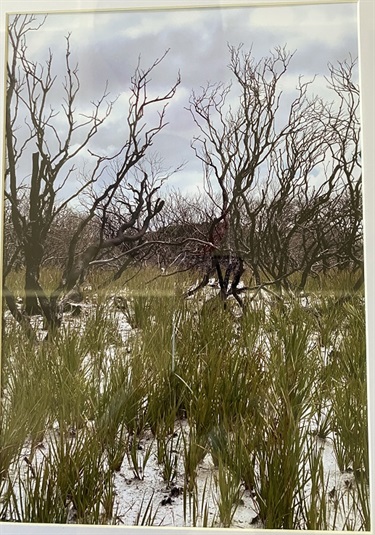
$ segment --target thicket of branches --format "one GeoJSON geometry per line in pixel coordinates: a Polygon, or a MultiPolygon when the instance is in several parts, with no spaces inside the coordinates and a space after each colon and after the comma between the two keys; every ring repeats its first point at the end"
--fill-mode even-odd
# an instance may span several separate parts
{"type": "Polygon", "coordinates": [[[280,87],[294,55],[281,48],[258,61],[243,47],[229,47],[229,65],[233,78],[231,84],[211,83],[191,94],[188,109],[197,132],[192,142],[193,155],[201,161],[204,190],[200,196],[187,197],[177,191],[164,196],[162,186],[169,176],[150,152],[154,139],[167,125],[166,111],[178,88],[181,76],[158,97],[150,97],[151,74],[162,61],[168,61],[167,52],[146,69],[139,64],[130,78],[130,99],[124,117],[128,129],[114,154],[91,154],[92,167],[78,188],[72,189],[77,174],[76,161],[110,115],[114,104],[106,85],[89,112],[79,110],[80,81],[77,66],[72,64],[69,35],[66,39],[64,72],[55,73],[52,51],[43,66],[28,57],[27,38],[29,32],[38,30],[44,22],[33,16],[15,16],[9,27],[10,48],[7,74],[6,127],[4,293],[9,309],[29,329],[29,314],[43,313],[51,329],[59,325],[62,307],[70,292],[81,285],[89,268],[99,265],[115,267],[114,277],[118,278],[132,262],[156,264],[169,270],[199,269],[202,274],[201,288],[214,273],[218,278],[223,301],[231,294],[243,305],[238,284],[245,268],[253,275],[254,286],[274,285],[276,289],[302,290],[313,273],[334,269],[348,269],[358,272],[357,289],[363,284],[360,124],[359,119],[359,90],[354,81],[355,59],[329,66],[326,80],[332,94],[331,104],[310,93],[311,83],[298,79],[292,102],[286,101],[280,87]],[[5,281],[10,272],[23,267],[25,274],[24,308],[19,309],[5,281]],[[54,265],[62,270],[61,282],[49,295],[39,283],[42,265],[54,265]],[[55,91],[61,91],[61,83],[64,94],[59,106],[53,107],[55,91]],[[71,194],[60,200],[69,183],[71,194]],[[156,110],[156,115],[147,114],[149,109],[156,110]]]}

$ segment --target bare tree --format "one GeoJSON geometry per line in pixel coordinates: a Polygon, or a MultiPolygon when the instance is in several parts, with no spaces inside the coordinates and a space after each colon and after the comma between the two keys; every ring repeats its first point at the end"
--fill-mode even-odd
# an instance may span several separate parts
{"type": "Polygon", "coordinates": [[[308,126],[299,127],[299,123],[290,118],[291,130],[285,139],[284,150],[273,159],[271,166],[273,183],[279,186],[265,205],[264,226],[261,230],[263,253],[263,272],[288,288],[291,274],[299,273],[298,289],[303,289],[309,276],[317,270],[326,270],[330,268],[349,268],[362,272],[354,288],[358,289],[363,281],[362,202],[359,138],[360,133],[358,112],[359,100],[359,91],[352,81],[355,62],[349,61],[336,67],[330,66],[329,86],[336,94],[335,102],[328,104],[315,99],[310,101],[313,106],[309,114],[300,109],[298,115],[308,126]],[[265,253],[271,249],[271,256],[265,253]]]}
{"type": "MultiPolygon", "coordinates": [[[[133,241],[137,238],[126,233],[143,214],[143,220],[138,232],[139,236],[145,233],[152,219],[163,208],[163,201],[157,197],[159,187],[152,187],[146,171],[138,183],[132,187],[133,203],[123,206],[127,219],[119,228],[115,237],[104,239],[102,227],[97,238],[79,253],[81,238],[99,210],[105,215],[119,189],[128,179],[131,173],[144,159],[156,136],[166,125],[166,105],[175,94],[180,78],[160,96],[150,98],[147,91],[150,81],[150,74],[164,58],[167,52],[147,69],[142,69],[140,59],[130,82],[129,106],[126,118],[127,133],[120,143],[116,154],[93,154],[88,144],[111,113],[114,101],[109,100],[107,84],[98,100],[91,103],[91,112],[77,112],[81,84],[78,75],[78,67],[72,65],[69,35],[66,40],[65,72],[55,74],[52,51],[43,65],[28,59],[27,36],[32,31],[38,31],[44,21],[39,22],[36,16],[17,16],[12,19],[9,29],[10,54],[8,63],[6,131],[7,165],[5,175],[6,190],[5,194],[10,206],[12,227],[25,264],[25,310],[27,314],[42,310],[50,326],[58,324],[57,302],[60,298],[82,280],[89,263],[95,259],[101,250],[117,246],[125,241],[133,241]],[[82,192],[95,186],[99,193],[75,229],[70,241],[63,277],[58,287],[49,297],[40,285],[40,266],[48,245],[47,237],[53,223],[72,201],[78,199],[82,192]],[[62,201],[57,201],[76,171],[75,160],[84,148],[88,149],[94,162],[92,171],[87,175],[84,182],[62,201]],[[107,165],[115,158],[119,163],[117,173],[98,191],[107,165]],[[149,126],[144,118],[149,108],[157,109],[157,119],[149,126]],[[54,91],[60,92],[59,82],[62,76],[63,97],[58,107],[54,107],[54,91]],[[27,212],[21,209],[20,198],[26,190],[27,212]],[[22,175],[26,168],[30,170],[22,191],[22,175]]],[[[7,289],[8,302],[13,297],[7,289]]]]}
{"type": "MultiPolygon", "coordinates": [[[[280,92],[277,84],[285,72],[291,59],[291,55],[281,49],[277,49],[274,55],[256,63],[250,53],[243,53],[242,47],[230,47],[230,67],[237,85],[209,84],[199,94],[193,93],[190,102],[190,111],[200,133],[193,141],[193,146],[196,156],[202,161],[205,178],[206,190],[211,199],[218,190],[221,199],[216,205],[216,216],[212,221],[210,232],[210,240],[216,245],[214,237],[215,233],[220,235],[220,246],[211,259],[217,271],[223,300],[229,295],[229,290],[240,301],[236,289],[243,270],[243,256],[240,252],[239,233],[242,209],[247,206],[249,219],[253,224],[253,229],[248,234],[254,238],[256,215],[251,211],[249,202],[251,194],[257,194],[264,199],[261,186],[260,169],[264,166],[286,133],[286,128],[276,131],[275,124],[275,117],[280,104],[280,92]],[[239,103],[236,107],[230,104],[232,94],[239,103]],[[229,263],[223,274],[222,259],[229,263]],[[233,280],[229,281],[232,273],[233,280]]],[[[253,250],[247,261],[251,266],[256,278],[260,280],[257,251],[253,250]]],[[[263,186],[268,187],[268,180],[263,186]]]]}
{"type": "Polygon", "coordinates": [[[11,205],[12,223],[24,257],[26,277],[25,283],[26,305],[27,314],[39,310],[38,295],[40,291],[38,285],[40,264],[43,257],[46,237],[54,219],[67,204],[71,198],[56,207],[56,196],[72,175],[75,165],[68,166],[73,159],[88,143],[111,111],[111,103],[106,103],[107,95],[106,89],[98,102],[93,104],[91,114],[79,117],[75,112],[75,103],[80,87],[77,67],[71,66],[69,36],[67,40],[65,59],[66,76],[63,83],[64,99],[61,107],[65,120],[65,129],[58,129],[55,123],[57,116],[61,116],[60,110],[55,110],[51,101],[51,94],[56,84],[56,76],[53,71],[53,56],[51,50],[44,66],[27,58],[26,36],[31,31],[37,31],[44,22],[38,23],[35,16],[15,16],[9,27],[10,55],[8,66],[6,117],[6,140],[7,152],[6,187],[5,195],[11,205]],[[22,213],[19,204],[19,196],[21,180],[19,174],[26,158],[29,160],[30,178],[28,188],[27,213],[22,213]],[[23,122],[26,128],[20,129],[23,122]],[[77,141],[79,132],[81,141],[77,141]]]}
{"type": "MultiPolygon", "coordinates": [[[[361,263],[361,191],[359,167],[358,89],[352,82],[353,64],[342,64],[337,68],[330,66],[330,86],[338,96],[339,104],[327,104],[318,97],[308,96],[311,83],[299,80],[293,102],[282,101],[282,80],[294,55],[279,47],[268,57],[256,62],[251,52],[244,52],[242,47],[230,47],[230,66],[234,79],[232,85],[210,84],[191,96],[190,111],[199,131],[193,142],[194,153],[202,162],[207,193],[212,200],[219,193],[220,201],[215,200],[216,212],[212,220],[209,240],[216,246],[212,254],[212,261],[217,271],[223,299],[231,293],[240,301],[236,287],[245,265],[250,268],[255,280],[255,286],[275,284],[278,288],[290,288],[291,275],[300,274],[299,289],[303,288],[315,265],[336,257],[349,258],[358,267],[361,263]],[[222,236],[219,247],[214,241],[215,229],[221,229],[222,236]],[[344,203],[347,208],[339,221],[336,212],[344,203]],[[338,226],[345,227],[346,237],[340,246],[338,240],[344,237],[338,226]]],[[[206,276],[199,287],[208,282],[206,276]]]]}
{"type": "Polygon", "coordinates": [[[335,257],[339,265],[346,267],[350,265],[360,273],[354,289],[358,289],[363,285],[364,279],[362,191],[362,179],[360,133],[361,134],[359,109],[360,103],[360,92],[359,87],[354,80],[354,75],[358,62],[349,57],[349,60],[329,66],[330,75],[327,79],[329,86],[338,98],[338,105],[334,113],[326,112],[326,118],[334,134],[334,141],[330,147],[334,165],[338,167],[342,184],[340,199],[336,213],[334,238],[336,244],[335,257]]]}

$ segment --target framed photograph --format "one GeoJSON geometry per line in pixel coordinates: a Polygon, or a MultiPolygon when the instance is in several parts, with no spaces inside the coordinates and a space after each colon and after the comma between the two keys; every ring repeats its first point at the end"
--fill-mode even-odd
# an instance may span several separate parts
{"type": "Polygon", "coordinates": [[[200,531],[249,530],[372,531],[373,522],[373,381],[374,254],[371,242],[373,231],[375,118],[373,90],[375,55],[375,9],[372,0],[342,1],[123,1],[3,1],[1,8],[1,80],[4,96],[1,107],[2,221],[0,238],[2,285],[0,461],[0,534],[107,534],[132,530],[200,531]]]}

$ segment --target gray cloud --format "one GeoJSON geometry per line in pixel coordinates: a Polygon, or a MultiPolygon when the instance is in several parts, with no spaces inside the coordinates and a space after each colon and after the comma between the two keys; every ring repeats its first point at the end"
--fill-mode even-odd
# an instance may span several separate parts
{"type": "MultiPolygon", "coordinates": [[[[140,55],[142,66],[148,67],[169,48],[169,54],[152,74],[150,90],[160,94],[174,83],[178,71],[182,72],[182,82],[175,99],[168,107],[169,125],[161,134],[154,147],[165,159],[168,166],[177,165],[179,161],[188,161],[187,168],[172,181],[178,184],[199,182],[201,169],[190,147],[190,141],[196,132],[189,113],[185,110],[192,88],[197,90],[208,82],[228,82],[230,78],[228,44],[236,45],[243,43],[245,51],[251,47],[255,57],[260,59],[276,46],[285,46],[296,53],[290,65],[288,76],[295,77],[295,85],[300,74],[308,79],[313,76],[327,74],[327,63],[345,59],[350,54],[357,57],[357,33],[356,8],[354,4],[293,6],[253,8],[189,9],[150,11],[146,10],[100,13],[51,14],[42,28],[30,36],[29,51],[38,61],[45,58],[49,48],[53,51],[56,73],[63,73],[65,37],[71,31],[71,60],[79,63],[81,90],[79,105],[86,106],[89,101],[99,97],[107,80],[112,97],[120,96],[111,117],[92,144],[92,148],[101,152],[114,151],[120,144],[126,128],[126,97],[132,75],[140,55]]],[[[326,83],[321,75],[316,82],[316,92],[325,91],[326,83]]],[[[54,105],[59,106],[61,90],[54,105]]],[[[294,87],[292,77],[289,86],[294,87]]]]}

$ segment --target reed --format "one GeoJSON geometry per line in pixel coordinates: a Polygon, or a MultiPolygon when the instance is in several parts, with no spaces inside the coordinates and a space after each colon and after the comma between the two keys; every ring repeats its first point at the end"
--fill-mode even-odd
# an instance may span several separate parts
{"type": "MultiPolygon", "coordinates": [[[[53,340],[30,340],[9,317],[4,323],[0,443],[0,516],[6,520],[59,523],[71,522],[104,524],[129,523],[126,515],[119,518],[115,502],[115,481],[121,471],[129,470],[141,485],[148,485],[149,466],[155,462],[162,484],[181,483],[184,524],[191,526],[233,526],[241,498],[250,501],[263,527],[273,529],[370,529],[365,323],[362,295],[348,297],[348,276],[312,282],[304,299],[292,295],[248,297],[243,315],[213,295],[183,300],[182,291],[188,284],[187,279],[155,278],[158,272],[146,269],[139,280],[119,281],[104,292],[94,288],[103,281],[92,277],[92,289],[87,291],[88,305],[77,318],[67,317],[53,340]],[[320,445],[333,443],[338,467],[351,485],[332,494],[332,485],[324,470],[320,445]],[[212,459],[213,465],[202,483],[202,463],[212,459]],[[112,297],[121,294],[122,305],[112,297]]],[[[130,523],[149,525],[162,522],[158,494],[144,495],[130,523]]],[[[22,286],[14,275],[11,284],[22,296],[22,286]]],[[[52,283],[56,274],[44,274],[52,283]]],[[[132,484],[125,499],[131,500],[132,484]]]]}

